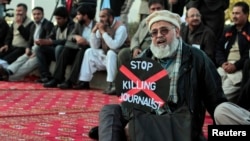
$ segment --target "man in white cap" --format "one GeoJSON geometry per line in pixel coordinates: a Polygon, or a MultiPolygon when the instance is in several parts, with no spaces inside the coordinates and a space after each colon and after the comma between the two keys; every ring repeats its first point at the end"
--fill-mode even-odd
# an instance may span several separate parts
{"type": "MultiPolygon", "coordinates": [[[[173,139],[183,137],[193,141],[198,141],[205,140],[202,130],[206,109],[212,117],[216,106],[223,102],[227,101],[223,92],[220,78],[212,61],[208,58],[206,54],[200,50],[184,43],[180,37],[180,28],[181,20],[179,15],[166,10],[162,10],[160,11],[155,11],[147,17],[147,25],[151,34],[152,42],[149,48],[143,51],[140,57],[142,58],[150,58],[158,62],[163,68],[167,70],[169,79],[170,80],[166,85],[170,90],[165,92],[168,98],[163,107],[161,107],[165,114],[177,111],[182,107],[187,107],[185,114],[191,115],[191,118],[187,120],[183,119],[182,123],[187,122],[191,123],[190,130],[191,133],[186,136],[182,133],[178,134],[174,134],[173,139]]],[[[129,138],[139,140],[158,140],[153,137],[167,137],[161,133],[167,134],[168,137],[172,135],[168,132],[176,129],[169,127],[168,126],[163,119],[163,124],[154,124],[154,126],[146,125],[148,126],[141,125],[143,131],[135,133],[131,131],[131,120],[133,120],[135,116],[134,111],[126,111],[124,105],[111,105],[106,105],[101,109],[99,117],[99,141],[107,140],[112,141],[118,140],[120,141],[124,140],[125,135],[124,128],[128,124],[129,138]],[[150,133],[152,132],[161,130],[163,126],[169,131],[156,132],[156,135],[150,133]],[[140,134],[144,134],[143,138],[138,138],[140,134]]],[[[155,110],[155,112],[156,116],[160,111],[155,110]]],[[[147,121],[142,121],[142,123],[147,123],[147,121]]],[[[150,116],[151,113],[146,113],[150,116]]]]}

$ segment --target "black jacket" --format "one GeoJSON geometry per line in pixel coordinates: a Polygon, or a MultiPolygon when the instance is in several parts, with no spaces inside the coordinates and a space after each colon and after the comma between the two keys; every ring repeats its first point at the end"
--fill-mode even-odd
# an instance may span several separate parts
{"type": "MultiPolygon", "coordinates": [[[[182,62],[179,71],[179,78],[177,84],[177,89],[178,99],[177,108],[182,106],[185,103],[187,103],[192,114],[192,141],[197,141],[206,140],[202,134],[202,130],[204,122],[205,115],[206,109],[213,119],[214,109],[215,111],[216,106],[223,102],[227,101],[222,89],[221,85],[221,79],[219,75],[213,62],[209,59],[205,53],[184,43],[182,45],[182,59],[181,57],[182,62]]],[[[143,57],[147,57],[152,58],[152,53],[149,48],[144,53],[143,57]]]]}
{"type": "Polygon", "coordinates": [[[223,35],[219,41],[219,43],[216,50],[216,61],[219,66],[220,66],[225,62],[227,62],[227,58],[229,54],[230,50],[236,39],[236,35],[238,34],[238,42],[240,54],[240,60],[239,60],[234,63],[236,67],[237,70],[241,70],[243,68],[245,60],[249,58],[250,40],[250,24],[248,21],[243,28],[241,32],[238,32],[235,25],[225,29],[223,35]]]}
{"type": "Polygon", "coordinates": [[[193,31],[190,31],[188,25],[183,25],[181,28],[181,36],[184,41],[189,44],[195,44],[200,45],[200,49],[204,51],[209,57],[209,58],[215,62],[215,56],[216,40],[215,36],[213,32],[210,28],[206,26],[202,23],[193,31]],[[188,33],[191,32],[190,34],[188,33]]]}
{"type": "MultiPolygon", "coordinates": [[[[45,18],[42,22],[41,30],[40,33],[39,38],[42,39],[48,38],[48,37],[50,34],[54,26],[52,22],[51,22],[46,19],[45,18]]],[[[30,29],[29,45],[28,47],[31,48],[34,44],[34,37],[33,37],[36,27],[36,26],[37,25],[33,24],[30,29]]]]}

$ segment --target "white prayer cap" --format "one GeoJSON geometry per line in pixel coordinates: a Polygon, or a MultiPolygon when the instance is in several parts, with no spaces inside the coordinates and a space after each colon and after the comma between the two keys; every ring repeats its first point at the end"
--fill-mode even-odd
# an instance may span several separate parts
{"type": "Polygon", "coordinates": [[[167,10],[159,10],[161,11],[156,11],[151,14],[146,18],[146,22],[149,30],[150,30],[152,24],[159,21],[166,21],[173,24],[174,25],[178,28],[180,29],[181,21],[181,19],[179,15],[171,12],[167,10]]]}

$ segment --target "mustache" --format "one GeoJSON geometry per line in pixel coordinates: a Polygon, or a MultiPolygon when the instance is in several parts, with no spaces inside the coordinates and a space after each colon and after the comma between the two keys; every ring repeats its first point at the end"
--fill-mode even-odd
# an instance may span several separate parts
{"type": "Polygon", "coordinates": [[[194,19],[196,20],[192,20],[192,22],[200,22],[200,20],[194,19]]]}
{"type": "Polygon", "coordinates": [[[23,16],[23,14],[16,14],[16,16],[23,16]]]}
{"type": "Polygon", "coordinates": [[[162,37],[158,37],[160,38],[157,38],[157,42],[166,42],[167,41],[166,38],[162,37]]]}
{"type": "Polygon", "coordinates": [[[237,20],[239,19],[235,17],[234,19],[233,17],[233,20],[237,20]]]}

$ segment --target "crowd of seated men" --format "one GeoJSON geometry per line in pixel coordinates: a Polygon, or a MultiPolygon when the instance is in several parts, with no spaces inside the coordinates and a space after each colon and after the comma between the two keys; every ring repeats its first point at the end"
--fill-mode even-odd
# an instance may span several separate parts
{"type": "MultiPolygon", "coordinates": [[[[151,41],[150,34],[145,27],[145,20],[140,21],[139,27],[135,34],[131,36],[130,43],[127,45],[128,32],[127,25],[124,25],[120,17],[122,6],[132,4],[126,4],[127,1],[110,1],[108,7],[106,1],[101,2],[99,17],[100,21],[95,21],[96,5],[82,4],[74,8],[75,16],[73,20],[66,6],[61,6],[56,8],[52,14],[57,24],[55,25],[45,18],[43,8],[38,6],[32,9],[33,20],[27,16],[27,5],[23,3],[16,5],[14,22],[9,26],[4,19],[0,19],[0,30],[7,35],[1,34],[0,47],[0,79],[4,81],[17,81],[21,80],[31,72],[38,68],[40,77],[37,81],[46,87],[52,88],[57,87],[61,89],[90,89],[89,83],[96,71],[105,70],[107,74],[106,80],[108,84],[108,88],[104,90],[104,93],[114,95],[115,91],[114,81],[118,69],[122,64],[130,59],[134,58],[150,45],[151,41]],[[71,66],[70,74],[66,80],[65,73],[67,65],[71,66]],[[55,60],[56,64],[53,72],[50,72],[50,62],[55,60]]],[[[229,100],[233,101],[237,99],[240,88],[240,84],[242,77],[242,71],[245,60],[249,58],[249,32],[248,28],[249,24],[248,17],[249,13],[244,5],[238,4],[241,9],[232,14],[233,18],[234,26],[225,27],[219,38],[217,32],[215,33],[208,21],[202,18],[205,16],[196,4],[188,3],[186,5],[185,21],[182,22],[181,33],[182,39],[187,43],[204,51],[215,64],[222,79],[222,84],[224,92],[229,100]],[[243,16],[238,16],[240,11],[243,16]]],[[[164,1],[158,0],[147,0],[149,13],[151,13],[155,10],[168,9],[170,8],[164,1]]],[[[180,10],[172,9],[176,13],[180,14],[180,10]]],[[[183,4],[178,6],[184,6],[183,4]]]]}
{"type": "MultiPolygon", "coordinates": [[[[115,94],[114,81],[117,68],[130,59],[135,57],[146,48],[150,45],[151,39],[147,30],[143,30],[145,20],[140,21],[139,29],[131,37],[129,45],[125,39],[129,38],[127,25],[123,26],[120,16],[122,12],[121,9],[129,5],[128,1],[111,1],[109,9],[104,9],[108,7],[106,3],[102,1],[100,8],[101,10],[99,14],[100,21],[95,21],[96,8],[96,0],[85,4],[74,6],[75,9],[70,9],[76,13],[73,21],[67,7],[58,7],[52,14],[56,21],[56,25],[52,25],[50,21],[45,18],[42,7],[36,7],[32,9],[33,21],[27,16],[27,5],[22,3],[17,5],[15,11],[15,18],[12,24],[8,26],[5,20],[1,18],[1,30],[6,34],[1,34],[0,52],[1,64],[0,68],[1,80],[8,81],[18,81],[22,79],[35,69],[38,69],[40,78],[36,81],[42,83],[44,87],[57,87],[63,89],[89,89],[89,84],[95,72],[101,70],[107,70],[107,76],[106,80],[109,84],[104,93],[111,94],[115,94]],[[65,70],[68,65],[72,66],[69,76],[66,81],[65,74],[65,70]],[[52,60],[56,62],[54,72],[50,72],[50,64],[52,60]],[[90,53],[93,47],[102,50],[90,53]],[[92,60],[90,56],[94,56],[92,60]]],[[[215,64],[222,79],[222,83],[223,89],[228,99],[235,100],[239,92],[242,73],[241,72],[245,60],[249,58],[248,51],[248,40],[245,40],[248,36],[249,31],[243,26],[248,26],[247,13],[243,10],[246,19],[240,20],[238,16],[233,13],[233,21],[237,27],[225,27],[219,38],[217,38],[218,34],[211,26],[210,21],[203,18],[205,16],[196,5],[191,2],[186,4],[185,20],[182,24],[181,33],[182,39],[189,44],[204,51],[215,64]],[[236,40],[234,41],[238,28],[243,30],[236,40]]],[[[149,13],[161,9],[157,7],[150,8],[151,5],[158,2],[166,9],[171,8],[165,2],[160,0],[156,1],[151,0],[147,1],[149,13]]],[[[184,6],[176,4],[172,8],[173,12],[180,14],[184,6]]]]}
{"type": "MultiPolygon", "coordinates": [[[[102,93],[112,95],[116,95],[115,81],[118,68],[123,64],[131,59],[136,58],[145,50],[149,48],[152,43],[152,36],[159,33],[150,33],[146,25],[146,20],[142,19],[134,35],[128,35],[128,26],[121,17],[122,9],[128,9],[131,5],[131,1],[123,0],[102,0],[100,8],[99,21],[95,21],[96,9],[96,1],[94,0],[95,4],[91,6],[87,4],[78,4],[74,11],[73,18],[67,7],[63,6],[57,7],[52,14],[56,21],[55,25],[50,21],[45,18],[43,7],[37,6],[32,9],[33,20],[27,16],[27,12],[28,8],[26,4],[20,3],[16,6],[15,13],[15,17],[10,27],[2,17],[0,20],[0,30],[2,34],[0,36],[0,81],[19,81],[23,79],[34,70],[39,70],[39,77],[36,82],[41,83],[45,88],[51,88],[86,90],[90,89],[90,82],[97,71],[106,71],[106,81],[109,85],[102,93]],[[55,60],[55,67],[53,72],[50,71],[50,63],[55,60]],[[69,76],[65,78],[66,67],[71,66],[69,76]]],[[[181,15],[183,7],[186,5],[185,21],[181,24],[180,33],[181,38],[185,43],[202,50],[216,68],[221,78],[222,88],[225,95],[228,100],[237,104],[248,110],[250,104],[246,104],[249,99],[249,77],[243,77],[241,75],[249,76],[249,62],[250,36],[249,9],[249,5],[244,2],[238,2],[234,4],[232,11],[232,20],[233,24],[224,28],[224,10],[229,6],[229,0],[219,1],[213,5],[206,4],[205,1],[191,1],[184,4],[177,0],[168,0],[172,7],[162,0],[147,0],[149,14],[158,11],[166,9],[170,10],[181,15]]],[[[99,128],[94,128],[90,133],[90,137],[97,139],[96,131],[99,128]]],[[[159,31],[163,35],[168,34],[171,29],[164,28],[159,31]]]]}

